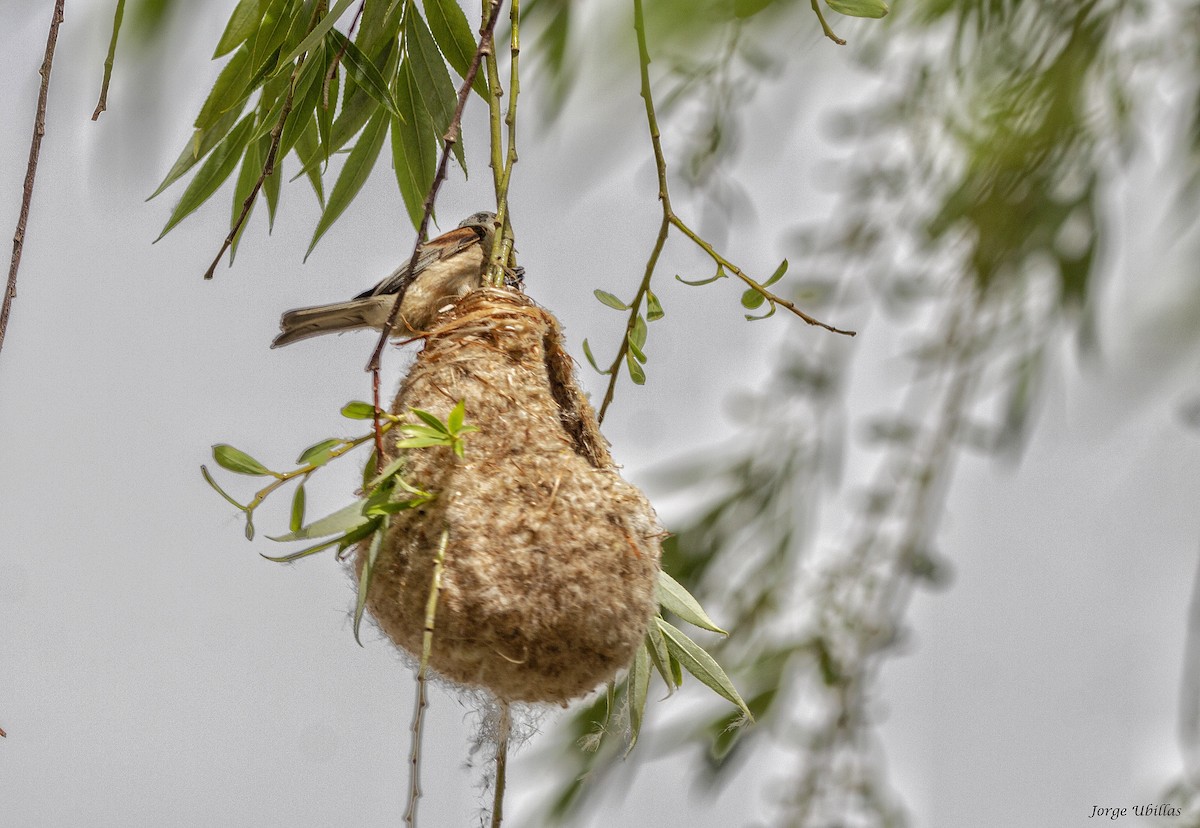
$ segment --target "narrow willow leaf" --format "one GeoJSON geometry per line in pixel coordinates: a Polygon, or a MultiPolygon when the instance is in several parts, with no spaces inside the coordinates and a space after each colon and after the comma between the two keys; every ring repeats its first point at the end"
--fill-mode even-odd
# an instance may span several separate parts
{"type": "Polygon", "coordinates": [[[205,130],[195,130],[167,175],[157,188],[146,200],[150,200],[161,194],[164,190],[181,177],[193,166],[215,148],[237,123],[241,114],[241,109],[234,109],[227,112],[212,126],[205,130]]]}
{"type": "Polygon", "coordinates": [[[719,279],[728,277],[723,268],[720,265],[715,275],[706,279],[697,280],[693,281],[684,279],[676,273],[675,279],[688,286],[703,286],[714,282],[719,279]]]}
{"type": "Polygon", "coordinates": [[[272,562],[289,563],[304,557],[319,553],[336,545],[341,541],[340,537],[325,541],[318,544],[300,551],[281,556],[269,556],[264,554],[261,556],[272,562]]]}
{"type": "MultiPolygon", "coordinates": [[[[647,336],[647,323],[639,312],[634,321],[634,326],[630,333],[629,338],[637,347],[639,351],[644,348],[647,336]]],[[[643,363],[646,360],[642,359],[643,363]]]]}
{"type": "Polygon", "coordinates": [[[249,84],[252,74],[249,49],[243,46],[235,52],[220,72],[194,123],[196,129],[203,130],[213,126],[223,114],[248,97],[250,93],[249,84]]]}
{"type": "Polygon", "coordinates": [[[354,148],[350,152],[331,193],[304,258],[310,254],[322,236],[345,210],[364,185],[381,151],[388,121],[386,110],[379,109],[368,123],[354,148]]]}
{"type": "Polygon", "coordinates": [[[403,120],[393,119],[391,129],[393,164],[398,185],[407,211],[414,228],[418,227],[423,217],[424,200],[432,184],[436,170],[439,143],[432,119],[422,100],[409,59],[401,63],[395,82],[395,94],[397,105],[404,116],[403,120]]]}
{"type": "Polygon", "coordinates": [[[882,0],[826,0],[827,5],[833,10],[841,14],[849,16],[871,18],[881,18],[889,14],[889,6],[882,0]]]}
{"type": "MultiPolygon", "coordinates": [[[[429,27],[437,44],[447,61],[460,77],[465,79],[477,48],[471,27],[457,0],[423,0],[429,27]]],[[[483,71],[477,71],[472,88],[486,101],[489,97],[483,71]]]]}
{"type": "Polygon", "coordinates": [[[248,541],[253,541],[255,534],[255,528],[253,524],[252,511],[247,510],[245,514],[246,521],[245,526],[245,536],[248,541]]]}
{"type": "Polygon", "coordinates": [[[358,85],[377,102],[384,107],[394,116],[403,117],[397,108],[396,103],[381,72],[361,50],[340,32],[335,29],[329,32],[334,52],[342,54],[342,63],[358,85]]]}
{"type": "Polygon", "coordinates": [[[175,226],[207,200],[234,171],[254,125],[254,114],[250,113],[240,122],[211,154],[189,184],[156,241],[160,239],[175,226]]]}
{"type": "Polygon", "coordinates": [[[252,141],[258,140],[269,135],[277,124],[285,105],[290,78],[285,77],[277,77],[269,80],[263,85],[260,93],[258,109],[259,116],[255,130],[251,137],[252,141]]]}
{"type": "Polygon", "coordinates": [[[427,499],[417,498],[399,501],[391,501],[372,506],[365,510],[365,514],[372,516],[388,515],[416,508],[428,502],[427,499]]]}
{"type": "Polygon", "coordinates": [[[305,449],[298,457],[297,464],[301,466],[308,465],[320,466],[328,462],[331,452],[344,444],[342,440],[335,438],[331,438],[321,441],[305,449]]]}
{"type": "Polygon", "coordinates": [[[337,21],[351,6],[355,0],[337,0],[329,11],[295,47],[278,61],[276,65],[281,69],[291,65],[298,56],[312,50],[332,28],[337,21]]]}
{"type": "Polygon", "coordinates": [[[362,513],[365,501],[359,500],[302,528],[284,535],[269,538],[277,542],[286,542],[298,540],[307,540],[345,533],[361,526],[369,520],[362,513]]]}
{"type": "Polygon", "coordinates": [[[630,721],[630,731],[629,742],[626,749],[626,756],[635,747],[639,735],[648,694],[651,658],[647,648],[644,644],[637,652],[630,670],[628,681],[628,698],[630,721]]]}
{"type": "Polygon", "coordinates": [[[649,321],[656,321],[664,317],[665,313],[659,300],[653,292],[648,290],[647,293],[647,317],[649,321]]]}
{"type": "Polygon", "coordinates": [[[787,271],[788,267],[788,261],[785,257],[769,279],[763,283],[764,287],[769,287],[781,279],[787,271]]]}
{"type": "MultiPolygon", "coordinates": [[[[405,14],[405,40],[408,56],[412,63],[418,90],[432,118],[438,135],[442,135],[449,129],[457,102],[456,92],[440,52],[424,20],[413,5],[405,14]]],[[[452,147],[456,159],[465,172],[466,168],[463,144],[461,138],[452,147]]]]}
{"type": "Polygon", "coordinates": [[[754,288],[747,288],[744,292],[741,298],[741,303],[744,308],[752,310],[761,306],[765,300],[764,295],[754,288]]]}
{"type": "Polygon", "coordinates": [[[299,132],[294,147],[297,156],[302,166],[302,170],[296,177],[303,175],[307,177],[320,205],[324,208],[325,200],[323,182],[320,169],[321,161],[316,119],[311,117],[306,126],[299,132]]]}
{"type": "Polygon", "coordinates": [[[594,295],[602,304],[620,311],[625,311],[629,309],[629,306],[614,295],[608,292],[598,289],[594,289],[594,295]]]}
{"type": "Polygon", "coordinates": [[[258,27],[267,5],[267,0],[241,0],[235,8],[219,41],[213,55],[214,60],[232,51],[254,34],[258,27]]]}
{"type": "Polygon", "coordinates": [[[271,476],[272,472],[248,454],[228,444],[219,444],[212,447],[213,456],[218,465],[230,471],[253,476],[271,476]]]}
{"type": "Polygon", "coordinates": [[[674,659],[691,674],[719,695],[739,707],[749,720],[753,721],[753,715],[722,668],[707,652],[679,630],[661,618],[655,618],[655,622],[662,632],[668,649],[674,659]]]}
{"type": "Polygon", "coordinates": [[[641,364],[645,364],[647,361],[646,355],[634,340],[632,331],[627,337],[627,345],[629,353],[631,353],[636,361],[641,364]]]}
{"type": "Polygon", "coordinates": [[[340,412],[342,416],[350,419],[365,420],[369,420],[374,418],[375,408],[373,404],[367,402],[354,400],[343,406],[340,412]]]}
{"type": "MultiPolygon", "coordinates": [[[[241,215],[244,204],[256,185],[263,168],[263,159],[260,140],[250,139],[247,144],[233,192],[230,225],[231,230],[241,215]]],[[[254,204],[252,202],[250,209],[235,235],[230,247],[229,265],[233,265],[241,238],[247,226],[253,211],[254,204]]]]}
{"type": "Polygon", "coordinates": [[[758,316],[747,314],[743,317],[748,321],[757,321],[769,318],[775,314],[777,307],[773,301],[769,306],[769,310],[764,314],[758,316]]]}
{"type": "Polygon", "coordinates": [[[289,12],[293,0],[270,0],[266,13],[254,36],[248,40],[251,56],[251,66],[253,74],[264,77],[277,66],[275,60],[278,51],[284,42],[297,16],[289,12]]]}
{"type": "Polygon", "coordinates": [[[415,436],[434,438],[441,440],[450,436],[445,431],[440,428],[434,428],[417,424],[403,424],[399,428],[406,433],[415,436]]]}
{"type": "MultiPolygon", "coordinates": [[[[278,157],[283,158],[300,140],[311,124],[320,101],[327,62],[324,43],[306,59],[297,78],[292,96],[293,106],[285,124],[281,137],[278,157]]],[[[286,90],[291,78],[281,76],[285,91],[282,97],[286,98],[286,90]]],[[[276,118],[270,122],[270,129],[274,128],[278,119],[278,112],[276,118]]]]}
{"type": "Polygon", "coordinates": [[[410,409],[412,413],[427,424],[431,428],[438,432],[445,434],[450,433],[446,425],[435,415],[427,411],[416,408],[410,409]]]}
{"type": "Polygon", "coordinates": [[[459,434],[463,429],[465,418],[465,399],[458,401],[447,417],[446,423],[448,430],[451,434],[459,434]]]}
{"type": "Polygon", "coordinates": [[[205,480],[219,495],[236,508],[245,513],[246,507],[241,504],[229,495],[218,485],[204,465],[201,466],[202,475],[205,480]]]}
{"type": "Polygon", "coordinates": [[[373,447],[364,466],[362,472],[362,479],[363,489],[369,492],[371,488],[370,484],[376,473],[378,462],[378,453],[377,448],[373,447]]]}
{"type": "Polygon", "coordinates": [[[726,631],[717,626],[705,612],[697,600],[679,583],[664,571],[660,570],[658,575],[657,592],[657,599],[663,608],[673,613],[683,620],[698,627],[724,635],[729,635],[726,631]]]}
{"type": "Polygon", "coordinates": [[[626,355],[626,362],[632,381],[638,385],[644,385],[646,380],[646,375],[640,364],[634,356],[631,350],[627,350],[626,355]]]}
{"type": "MultiPolygon", "coordinates": [[[[263,192],[268,208],[268,233],[272,232],[280,198],[283,175],[283,157],[280,153],[276,158],[272,172],[263,181],[263,192]]],[[[261,148],[264,160],[269,150],[269,146],[261,148]]],[[[269,145],[269,136],[263,140],[269,145]]]]}
{"type": "Polygon", "coordinates": [[[368,548],[366,560],[362,568],[359,581],[353,626],[355,640],[361,645],[359,633],[362,618],[373,572],[381,547],[389,525],[389,520],[386,516],[381,519],[378,527],[373,534],[368,548]]]}
{"type": "Polygon", "coordinates": [[[591,350],[590,346],[586,338],[585,338],[582,343],[585,356],[592,368],[602,375],[607,375],[609,371],[601,369],[598,365],[591,350]]]}
{"type": "Polygon", "coordinates": [[[657,625],[652,624],[647,631],[646,637],[643,646],[647,651],[652,662],[668,689],[668,694],[673,694],[678,685],[671,671],[670,664],[670,656],[663,636],[657,625]]]}
{"type": "Polygon", "coordinates": [[[396,442],[396,448],[421,448],[450,445],[451,438],[441,435],[436,436],[432,435],[411,436],[396,442]]]}
{"type": "Polygon", "coordinates": [[[291,532],[296,532],[300,531],[303,525],[305,513],[306,499],[305,487],[303,481],[296,487],[293,497],[289,523],[289,528],[291,532]]]}

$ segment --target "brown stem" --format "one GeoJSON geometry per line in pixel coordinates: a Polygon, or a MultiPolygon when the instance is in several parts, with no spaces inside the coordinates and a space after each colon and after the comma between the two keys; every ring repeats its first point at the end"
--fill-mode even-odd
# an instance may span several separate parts
{"type": "MultiPolygon", "coordinates": [[[[480,41],[459,90],[455,111],[443,139],[442,151],[435,177],[423,202],[423,215],[408,267],[409,281],[414,277],[422,246],[425,242],[434,203],[441,185],[445,178],[451,149],[458,139],[462,115],[482,58],[493,49],[493,35],[503,0],[492,0],[489,13],[480,30],[480,41]]],[[[382,353],[398,318],[402,300],[407,287],[407,283],[400,286],[387,321],[382,330],[366,369],[372,373],[373,387],[378,388],[380,380],[379,375],[382,353]]],[[[378,426],[379,399],[376,393],[376,425],[378,426]]]]}
{"type": "Polygon", "coordinates": [[[23,197],[13,241],[13,251],[3,303],[0,307],[0,348],[2,348],[12,304],[16,296],[16,281],[21,257],[42,140],[45,130],[45,118],[49,83],[59,27],[63,19],[64,0],[57,0],[50,26],[44,59],[40,69],[41,81],[29,158],[23,190],[23,197]]]}

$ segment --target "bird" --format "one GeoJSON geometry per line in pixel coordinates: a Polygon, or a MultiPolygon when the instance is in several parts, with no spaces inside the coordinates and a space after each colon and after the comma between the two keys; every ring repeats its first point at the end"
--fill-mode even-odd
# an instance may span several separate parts
{"type": "Polygon", "coordinates": [[[402,294],[401,307],[392,332],[399,336],[416,337],[429,328],[442,310],[455,299],[481,286],[496,231],[496,214],[482,210],[466,218],[457,227],[423,244],[411,273],[408,261],[377,284],[348,301],[289,310],[282,314],[280,322],[281,333],[273,340],[271,348],[278,348],[313,336],[364,328],[382,329],[386,324],[397,295],[402,294]]]}

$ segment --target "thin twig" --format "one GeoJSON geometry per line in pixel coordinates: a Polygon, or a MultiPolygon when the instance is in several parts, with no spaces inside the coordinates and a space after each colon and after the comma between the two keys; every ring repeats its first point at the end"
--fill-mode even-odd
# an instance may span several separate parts
{"type": "Polygon", "coordinates": [[[509,741],[512,727],[511,711],[509,703],[499,699],[500,715],[496,736],[495,775],[491,828],[501,828],[503,816],[503,803],[506,785],[506,777],[509,741]]]}
{"type": "Polygon", "coordinates": [[[629,337],[641,312],[641,303],[649,292],[653,275],[672,225],[690,239],[723,268],[732,273],[757,292],[772,306],[782,306],[807,323],[839,334],[854,336],[855,332],[834,327],[815,318],[801,310],[793,303],[772,292],[729,261],[687,225],[674,211],[671,205],[665,156],[662,145],[649,76],[650,57],[647,44],[642,0],[634,0],[634,25],[638,47],[641,86],[658,178],[658,196],[662,209],[662,223],[635,298],[629,308],[630,314],[625,333],[611,366],[607,372],[609,380],[597,419],[602,422],[607,409],[613,398],[621,364],[627,357],[629,337]]]}
{"type": "Polygon", "coordinates": [[[442,588],[442,576],[449,531],[444,528],[434,559],[423,630],[422,653],[417,675],[417,693],[412,726],[413,735],[410,756],[411,773],[408,805],[404,818],[406,825],[415,826],[418,802],[421,796],[419,777],[420,750],[422,738],[425,709],[428,705],[426,697],[427,673],[432,651],[437,606],[442,588]]]}
{"type": "Polygon", "coordinates": [[[101,90],[96,108],[91,118],[94,122],[98,119],[101,113],[107,109],[107,98],[112,74],[119,31],[122,24],[125,0],[118,0],[114,15],[113,29],[110,41],[109,49],[105,63],[101,90]]]}
{"type": "MultiPolygon", "coordinates": [[[[204,275],[204,280],[212,279],[218,266],[224,255],[228,251],[247,219],[266,179],[274,172],[276,159],[281,142],[285,124],[294,104],[294,96],[299,75],[307,57],[307,52],[299,56],[293,69],[289,83],[288,91],[278,120],[271,132],[271,144],[262,170],[250,192],[245,199],[237,219],[233,224],[218,253],[204,275]]],[[[310,33],[319,20],[319,5],[314,10],[308,29],[310,33]]]]}
{"type": "Polygon", "coordinates": [[[13,251],[3,303],[0,307],[0,348],[2,348],[12,304],[16,296],[16,282],[33,192],[42,139],[44,135],[48,89],[59,26],[63,20],[64,0],[57,0],[49,29],[48,39],[43,62],[39,71],[42,78],[39,93],[32,140],[23,191],[23,197],[13,241],[13,251]]]}
{"type": "MultiPolygon", "coordinates": [[[[428,230],[428,226],[439,189],[446,176],[448,161],[453,146],[458,140],[462,115],[483,55],[492,51],[494,30],[503,0],[492,0],[489,13],[485,18],[480,29],[480,41],[458,93],[455,111],[443,139],[441,155],[434,179],[423,203],[423,215],[409,262],[408,279],[412,280],[428,230]]],[[[404,284],[399,287],[389,316],[381,332],[366,369],[372,373],[373,399],[376,415],[374,420],[377,432],[380,427],[380,370],[382,354],[398,318],[402,301],[408,285],[404,284]]],[[[382,461],[383,452],[379,450],[379,456],[382,461]]],[[[377,449],[383,442],[377,440],[377,449]]]]}
{"type": "MultiPolygon", "coordinates": [[[[496,183],[497,209],[497,223],[502,231],[494,236],[492,249],[489,253],[489,264],[487,274],[487,283],[495,287],[503,286],[504,280],[504,268],[508,265],[513,245],[513,236],[508,205],[508,194],[513,168],[518,159],[516,144],[516,129],[517,101],[520,89],[519,79],[520,27],[520,0],[512,0],[510,7],[511,32],[510,37],[510,95],[504,121],[507,128],[507,149],[503,168],[496,183]]],[[[493,161],[498,155],[498,145],[493,145],[493,161]]],[[[493,54],[489,60],[489,68],[494,59],[493,54]]]]}

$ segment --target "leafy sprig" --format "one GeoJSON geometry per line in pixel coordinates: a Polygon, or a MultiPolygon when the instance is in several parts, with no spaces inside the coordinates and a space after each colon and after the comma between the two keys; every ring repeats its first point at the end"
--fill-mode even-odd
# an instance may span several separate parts
{"type": "MultiPolygon", "coordinates": [[[[331,461],[374,439],[375,431],[353,438],[328,438],[309,447],[299,454],[296,468],[285,472],[273,471],[247,453],[225,443],[213,447],[213,459],[222,469],[244,475],[275,478],[244,505],[222,490],[205,466],[200,466],[204,478],[225,500],[246,515],[246,539],[254,539],[253,511],[285,483],[300,479],[292,498],[288,533],[269,538],[275,542],[318,541],[315,545],[281,556],[262,556],[274,562],[288,563],[336,547],[339,560],[353,545],[370,538],[359,583],[354,619],[354,638],[361,644],[359,629],[376,560],[394,514],[429,504],[437,495],[409,484],[402,476],[409,450],[445,446],[461,459],[465,452],[464,436],[479,429],[465,422],[465,404],[461,400],[443,421],[429,412],[414,408],[409,411],[420,422],[408,422],[398,416],[382,411],[382,432],[397,428],[407,436],[397,441],[398,457],[376,474],[373,458],[364,467],[362,496],[344,508],[309,523],[305,524],[306,482],[313,473],[331,461]]],[[[376,412],[371,404],[355,400],[342,408],[342,415],[353,420],[371,420],[376,412]]]]}

